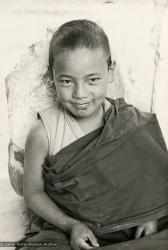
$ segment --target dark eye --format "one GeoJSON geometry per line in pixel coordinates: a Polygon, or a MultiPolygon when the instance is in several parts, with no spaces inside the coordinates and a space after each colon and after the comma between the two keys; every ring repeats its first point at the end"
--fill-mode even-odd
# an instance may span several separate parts
{"type": "Polygon", "coordinates": [[[101,78],[99,77],[91,77],[89,80],[90,85],[91,84],[94,84],[98,82],[101,78]]]}
{"type": "Polygon", "coordinates": [[[72,80],[66,79],[61,79],[60,81],[61,85],[66,86],[71,86],[72,82],[73,84],[72,80]]]}

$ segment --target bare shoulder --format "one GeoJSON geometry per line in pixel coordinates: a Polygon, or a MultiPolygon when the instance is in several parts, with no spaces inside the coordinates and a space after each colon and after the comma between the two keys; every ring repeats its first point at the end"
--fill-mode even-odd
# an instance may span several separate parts
{"type": "Polygon", "coordinates": [[[32,192],[35,192],[43,189],[42,167],[42,166],[48,153],[48,140],[46,131],[41,120],[37,120],[33,125],[28,135],[26,142],[25,149],[24,170],[24,194],[25,198],[30,196],[32,192]]]}
{"type": "Polygon", "coordinates": [[[39,118],[33,125],[28,135],[26,142],[25,148],[24,167],[24,176],[32,175],[31,179],[32,177],[33,179],[35,174],[37,176],[41,175],[42,167],[42,165],[48,153],[48,141],[47,134],[43,125],[42,121],[39,118]]]}
{"type": "Polygon", "coordinates": [[[32,149],[30,148],[37,149],[35,150],[46,152],[47,155],[48,149],[48,139],[46,131],[41,120],[40,119],[36,121],[31,128],[27,137],[25,151],[32,149]]]}

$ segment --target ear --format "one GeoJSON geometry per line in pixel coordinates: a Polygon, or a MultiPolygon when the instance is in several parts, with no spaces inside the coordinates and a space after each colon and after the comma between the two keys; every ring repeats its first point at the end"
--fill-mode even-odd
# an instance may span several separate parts
{"type": "Polygon", "coordinates": [[[114,80],[115,71],[116,67],[116,61],[112,61],[111,65],[109,67],[109,83],[112,83],[114,80]]]}

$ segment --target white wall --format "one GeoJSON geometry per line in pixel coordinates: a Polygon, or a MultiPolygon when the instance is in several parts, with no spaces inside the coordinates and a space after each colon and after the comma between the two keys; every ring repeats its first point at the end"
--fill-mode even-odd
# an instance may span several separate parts
{"type": "Polygon", "coordinates": [[[158,66],[156,72],[155,83],[154,87],[153,108],[153,109],[157,114],[162,130],[166,142],[168,142],[168,7],[164,12],[162,16],[162,19],[160,33],[160,38],[158,42],[158,49],[159,55],[158,66]]]}

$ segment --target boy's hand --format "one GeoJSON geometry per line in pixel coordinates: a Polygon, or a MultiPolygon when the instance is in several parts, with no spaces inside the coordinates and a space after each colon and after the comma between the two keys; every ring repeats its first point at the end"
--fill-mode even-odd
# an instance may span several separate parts
{"type": "Polygon", "coordinates": [[[140,238],[142,235],[143,233],[144,235],[145,236],[150,235],[156,233],[157,231],[157,220],[153,220],[153,221],[146,222],[139,225],[137,228],[135,236],[136,239],[140,238]]]}
{"type": "Polygon", "coordinates": [[[88,227],[81,223],[77,223],[72,226],[70,234],[70,242],[71,246],[74,250],[89,249],[96,247],[99,247],[98,241],[97,240],[93,233],[88,227]]]}

